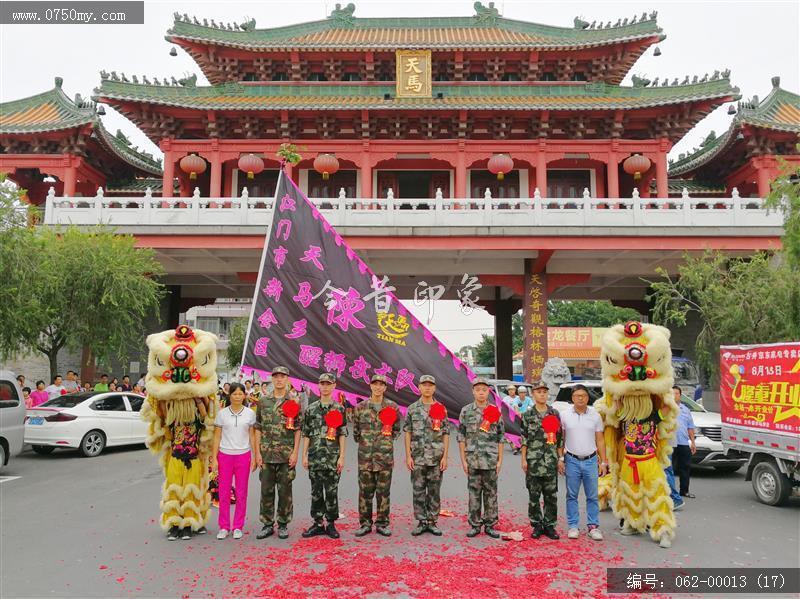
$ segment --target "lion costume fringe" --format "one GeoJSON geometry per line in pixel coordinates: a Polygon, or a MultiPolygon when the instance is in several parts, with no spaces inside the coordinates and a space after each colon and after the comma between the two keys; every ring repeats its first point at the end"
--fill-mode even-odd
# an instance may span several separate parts
{"type": "Polygon", "coordinates": [[[147,396],[141,415],[148,424],[147,446],[158,458],[165,475],[160,504],[161,511],[160,526],[165,531],[175,528],[204,532],[210,506],[208,462],[212,446],[214,421],[217,409],[216,335],[181,324],[177,329],[147,336],[147,345],[149,350],[148,371],[145,379],[147,396]]]}
{"type": "Polygon", "coordinates": [[[604,396],[593,405],[604,421],[604,437],[610,469],[608,500],[615,516],[623,520],[622,534],[634,534],[649,531],[650,537],[664,547],[669,547],[676,534],[672,500],[664,469],[670,465],[671,441],[676,431],[678,408],[672,396],[673,376],[669,330],[664,327],[636,322],[629,322],[624,325],[615,325],[603,336],[601,344],[601,361],[604,396]]]}

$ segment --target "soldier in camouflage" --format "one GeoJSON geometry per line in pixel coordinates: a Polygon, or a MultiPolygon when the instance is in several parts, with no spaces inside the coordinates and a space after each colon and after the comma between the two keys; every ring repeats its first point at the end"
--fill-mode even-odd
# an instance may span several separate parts
{"type": "Polygon", "coordinates": [[[311,484],[311,516],[313,520],[312,526],[301,534],[304,538],[325,534],[332,538],[340,538],[334,523],[339,514],[338,497],[338,485],[345,458],[345,439],[347,432],[344,407],[333,399],[332,393],[335,387],[335,376],[330,373],[322,373],[319,378],[320,400],[310,404],[305,412],[302,428],[304,440],[303,459],[303,466],[309,473],[311,484]],[[325,418],[329,411],[339,411],[342,416],[342,425],[335,430],[333,441],[328,438],[328,427],[325,418]],[[323,526],[323,516],[327,521],[327,527],[323,526]]]}
{"type": "Polygon", "coordinates": [[[296,476],[295,468],[298,458],[301,434],[302,411],[295,417],[295,430],[287,429],[287,418],[283,415],[282,406],[288,399],[300,403],[299,395],[290,388],[288,379],[289,371],[285,366],[277,366],[272,369],[272,387],[270,392],[261,396],[256,413],[256,443],[261,448],[257,461],[261,469],[261,494],[260,519],[263,524],[262,530],[255,536],[258,540],[272,535],[275,519],[278,524],[278,537],[284,539],[288,537],[287,527],[293,516],[292,483],[296,476]],[[278,501],[276,515],[275,504],[276,490],[278,501]]]}
{"type": "Polygon", "coordinates": [[[421,398],[409,406],[404,424],[406,457],[406,464],[411,473],[414,515],[419,525],[410,533],[416,537],[427,531],[437,536],[442,536],[441,530],[436,526],[440,509],[440,492],[442,480],[442,474],[447,468],[450,433],[449,423],[446,418],[438,424],[438,430],[434,430],[433,422],[429,414],[430,408],[434,404],[435,378],[431,375],[423,375],[420,379],[421,398]]]}
{"type": "Polygon", "coordinates": [[[472,528],[466,535],[473,538],[479,534],[482,524],[487,535],[493,538],[499,538],[499,534],[494,528],[498,522],[497,479],[501,468],[503,456],[503,441],[505,429],[502,417],[496,422],[490,425],[487,432],[480,430],[483,419],[483,411],[489,404],[490,390],[487,379],[477,377],[473,382],[473,390],[474,402],[467,405],[461,410],[457,435],[462,465],[468,481],[469,503],[468,521],[472,528]],[[483,503],[483,516],[481,516],[481,503],[483,503]]]}
{"type": "Polygon", "coordinates": [[[383,375],[372,375],[370,384],[371,394],[370,399],[362,402],[355,408],[353,419],[353,436],[358,445],[359,499],[359,513],[360,527],[355,535],[360,537],[372,532],[372,504],[374,495],[376,502],[376,531],[383,536],[389,536],[390,492],[393,463],[393,442],[401,432],[402,420],[399,410],[391,429],[391,435],[382,435],[383,426],[379,417],[380,411],[387,407],[397,410],[397,403],[384,398],[388,379],[383,375]]]}
{"type": "Polygon", "coordinates": [[[528,513],[532,529],[532,538],[538,538],[544,535],[553,540],[560,539],[555,529],[557,514],[558,468],[559,458],[564,452],[564,439],[558,412],[547,403],[549,393],[547,384],[543,381],[537,381],[533,387],[534,406],[521,416],[521,445],[522,469],[526,476],[526,484],[529,495],[528,513]],[[548,443],[542,424],[543,419],[548,415],[552,415],[559,419],[559,429],[552,443],[548,443]],[[540,505],[540,497],[544,505],[544,515],[540,505]]]}

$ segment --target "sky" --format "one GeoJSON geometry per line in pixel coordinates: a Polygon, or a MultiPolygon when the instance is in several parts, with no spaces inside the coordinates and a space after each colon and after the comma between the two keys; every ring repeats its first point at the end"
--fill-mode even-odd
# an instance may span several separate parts
{"type": "MultiPolygon", "coordinates": [[[[739,87],[743,99],[764,98],[771,89],[770,77],[778,75],[783,88],[800,92],[800,4],[797,0],[775,1],[704,1],[596,2],[495,0],[495,5],[506,18],[570,27],[575,15],[590,21],[614,21],[658,10],[658,23],[667,37],[659,46],[663,54],[655,58],[652,48],[635,63],[623,85],[629,85],[631,74],[673,79],[731,69],[731,82],[739,87]]],[[[163,37],[173,22],[173,11],[236,24],[255,17],[258,29],[326,18],[336,2],[317,0],[260,0],[256,2],[225,2],[196,0],[192,2],[146,1],[144,25],[0,25],[0,101],[5,102],[52,89],[56,75],[64,78],[63,89],[72,98],[77,92],[86,100],[99,83],[102,69],[160,78],[196,73],[199,85],[208,83],[193,60],[179,48],[177,57],[169,57],[170,44],[163,37]]],[[[393,0],[356,0],[356,17],[467,16],[474,14],[472,0],[393,0]]],[[[479,341],[482,332],[492,333],[492,318],[485,313],[461,314],[457,302],[437,302],[431,327],[453,350],[479,341]]],[[[718,135],[726,130],[731,119],[725,104],[705,118],[671,150],[670,158],[696,147],[713,128],[718,135]]],[[[159,157],[160,151],[129,121],[108,107],[104,122],[109,130],[121,129],[139,147],[159,157]]],[[[427,318],[427,308],[408,305],[418,318],[427,318]]]]}

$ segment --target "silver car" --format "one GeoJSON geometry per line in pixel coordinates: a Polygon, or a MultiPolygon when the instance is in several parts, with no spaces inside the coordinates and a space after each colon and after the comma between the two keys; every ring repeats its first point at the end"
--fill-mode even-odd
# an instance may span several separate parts
{"type": "Polygon", "coordinates": [[[11,457],[21,452],[23,444],[26,407],[23,400],[22,391],[13,372],[5,370],[0,370],[0,469],[8,464],[11,457]]]}

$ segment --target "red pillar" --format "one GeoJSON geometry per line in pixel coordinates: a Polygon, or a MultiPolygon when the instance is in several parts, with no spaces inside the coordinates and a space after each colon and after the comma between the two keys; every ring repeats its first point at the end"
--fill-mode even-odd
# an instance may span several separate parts
{"type": "Polygon", "coordinates": [[[769,194],[770,190],[770,178],[768,169],[762,165],[757,166],[757,182],[758,196],[763,199],[769,194]]]}
{"type": "Polygon", "coordinates": [[[63,193],[65,197],[74,197],[76,190],[77,176],[76,167],[71,165],[66,167],[64,173],[64,191],[63,193]]]}
{"type": "Polygon", "coordinates": [[[173,197],[174,181],[174,172],[175,162],[173,154],[170,150],[164,153],[164,169],[162,181],[162,197],[167,198],[173,197]]]}
{"type": "Polygon", "coordinates": [[[370,198],[373,196],[372,181],[372,167],[369,154],[366,151],[361,154],[360,173],[360,198],[370,198]]]}
{"type": "Polygon", "coordinates": [[[539,142],[539,151],[536,158],[536,186],[539,190],[541,197],[547,197],[547,166],[545,142],[539,142]]]}
{"type": "Polygon", "coordinates": [[[467,197],[467,180],[466,157],[463,150],[463,147],[459,147],[456,164],[454,185],[455,189],[455,198],[464,199],[467,197]]]}
{"type": "Polygon", "coordinates": [[[667,158],[666,152],[659,152],[656,164],[656,178],[657,198],[667,198],[668,196],[667,158]]]}
{"type": "Polygon", "coordinates": [[[523,306],[523,376],[526,381],[532,382],[541,378],[542,369],[547,358],[547,275],[543,272],[539,273],[535,272],[535,260],[525,259],[525,266],[523,306]]]}
{"type": "Polygon", "coordinates": [[[209,197],[216,198],[221,197],[222,175],[222,166],[219,154],[219,152],[212,153],[211,163],[209,197]]]}
{"type": "Polygon", "coordinates": [[[617,153],[612,151],[608,153],[607,166],[607,174],[608,198],[618,199],[620,196],[619,188],[618,165],[617,153]]]}

